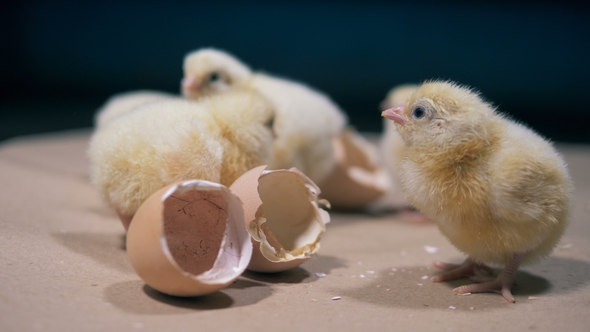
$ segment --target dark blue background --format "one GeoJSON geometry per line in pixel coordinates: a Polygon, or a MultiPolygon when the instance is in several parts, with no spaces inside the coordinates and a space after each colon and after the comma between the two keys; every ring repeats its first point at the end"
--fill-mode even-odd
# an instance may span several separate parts
{"type": "Polygon", "coordinates": [[[590,56],[590,12],[587,6],[571,1],[552,2],[470,1],[316,1],[92,1],[35,1],[5,2],[0,9],[1,34],[0,93],[1,103],[0,140],[18,135],[91,126],[93,113],[112,94],[128,90],[147,89],[177,92],[182,73],[182,58],[190,51],[201,47],[212,46],[228,50],[254,68],[307,83],[329,94],[349,115],[351,122],[360,130],[377,132],[382,129],[378,105],[390,88],[398,84],[434,78],[450,79],[476,87],[503,111],[524,122],[551,139],[561,141],[590,142],[590,56]]]}

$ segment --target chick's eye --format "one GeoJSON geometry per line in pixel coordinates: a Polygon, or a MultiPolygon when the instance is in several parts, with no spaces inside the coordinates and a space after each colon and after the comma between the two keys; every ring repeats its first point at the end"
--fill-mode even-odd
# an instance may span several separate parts
{"type": "Polygon", "coordinates": [[[219,73],[215,72],[214,72],[210,74],[209,78],[208,78],[210,82],[215,82],[219,80],[220,78],[220,77],[219,73]]]}
{"type": "Polygon", "coordinates": [[[269,128],[273,128],[274,124],[274,117],[270,118],[265,124],[265,126],[269,128]]]}
{"type": "Polygon", "coordinates": [[[412,115],[415,119],[421,119],[426,115],[426,111],[425,110],[422,106],[418,106],[413,110],[412,115]]]}

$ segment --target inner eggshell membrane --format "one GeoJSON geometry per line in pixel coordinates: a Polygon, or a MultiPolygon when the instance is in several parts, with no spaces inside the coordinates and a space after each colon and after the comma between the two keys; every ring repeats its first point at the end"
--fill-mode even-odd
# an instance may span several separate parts
{"type": "Polygon", "coordinates": [[[234,210],[242,207],[238,199],[219,188],[213,187],[184,185],[164,196],[162,247],[168,250],[168,254],[183,272],[199,279],[204,282],[208,281],[214,283],[235,276],[238,270],[242,270],[240,259],[242,255],[245,230],[238,229],[235,222],[229,222],[229,219],[242,214],[242,211],[232,211],[231,205],[234,210]],[[236,202],[227,202],[231,198],[236,202]]]}
{"type": "Polygon", "coordinates": [[[227,214],[227,204],[219,191],[204,191],[190,190],[185,192],[172,194],[164,201],[164,236],[171,254],[177,264],[185,271],[195,275],[200,274],[212,268],[221,246],[226,226],[227,214]]]}
{"type": "Polygon", "coordinates": [[[318,209],[315,194],[316,190],[310,184],[306,184],[303,177],[299,174],[291,171],[273,171],[262,174],[259,179],[258,193],[262,202],[256,213],[256,219],[249,224],[250,232],[254,239],[261,243],[261,252],[266,259],[275,262],[286,261],[298,258],[308,258],[317,252],[321,235],[325,229],[325,223],[329,221],[329,217],[326,211],[318,209]]]}

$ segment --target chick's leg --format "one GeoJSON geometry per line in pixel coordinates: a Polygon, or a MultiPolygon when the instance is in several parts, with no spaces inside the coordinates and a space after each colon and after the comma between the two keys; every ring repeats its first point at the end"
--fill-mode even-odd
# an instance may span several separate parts
{"type": "Polygon", "coordinates": [[[526,253],[515,253],[510,261],[495,280],[481,283],[462,286],[458,287],[453,290],[456,294],[476,293],[485,292],[500,292],[507,301],[512,303],[516,302],[511,292],[511,287],[515,280],[516,273],[522,260],[526,253]]]}
{"type": "Polygon", "coordinates": [[[439,282],[457,279],[464,277],[472,277],[483,278],[482,270],[489,274],[493,274],[493,269],[486,265],[477,263],[470,258],[468,258],[461,264],[451,264],[438,261],[435,261],[434,264],[437,267],[447,271],[432,278],[433,282],[439,282]]]}
{"type": "Polygon", "coordinates": [[[116,209],[116,212],[124,227],[126,232],[127,232],[133,216],[131,214],[131,216],[124,214],[119,211],[119,209],[116,209]]]}

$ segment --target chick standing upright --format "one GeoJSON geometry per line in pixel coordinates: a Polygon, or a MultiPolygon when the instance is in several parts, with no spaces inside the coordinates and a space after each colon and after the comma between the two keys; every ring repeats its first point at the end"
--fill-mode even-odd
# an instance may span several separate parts
{"type": "Polygon", "coordinates": [[[317,183],[321,183],[333,169],[336,162],[332,140],[341,133],[347,121],[346,116],[327,96],[302,84],[253,71],[234,57],[225,52],[214,49],[201,49],[187,55],[184,61],[184,77],[182,83],[182,92],[185,97],[196,99],[208,95],[219,93],[236,86],[249,87],[257,91],[267,98],[275,107],[277,114],[274,125],[277,137],[273,147],[273,159],[269,165],[269,169],[278,169],[296,167],[317,183]]]}
{"type": "Polygon", "coordinates": [[[112,120],[109,125],[95,132],[90,142],[89,153],[91,165],[91,179],[105,201],[116,210],[126,229],[138,207],[154,192],[167,185],[181,180],[198,179],[213,181],[228,186],[241,175],[252,168],[270,162],[272,150],[274,109],[258,92],[235,91],[194,101],[178,98],[149,103],[138,107],[112,120]]]}
{"type": "Polygon", "coordinates": [[[454,291],[459,294],[481,292],[500,291],[508,302],[515,302],[511,290],[517,270],[521,264],[530,263],[548,255],[557,244],[568,223],[573,186],[564,161],[551,144],[530,130],[501,116],[476,93],[469,89],[450,82],[433,81],[422,84],[405,105],[384,111],[381,115],[395,122],[406,147],[399,172],[404,190],[410,203],[438,224],[440,231],[461,251],[469,256],[461,266],[436,262],[437,266],[449,271],[432,278],[436,282],[474,275],[475,284],[458,287],[454,291]],[[484,278],[480,270],[491,271],[485,264],[497,264],[506,266],[496,279],[484,278]]]}

